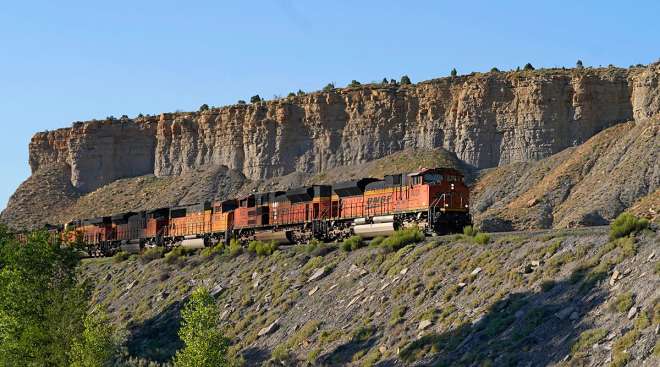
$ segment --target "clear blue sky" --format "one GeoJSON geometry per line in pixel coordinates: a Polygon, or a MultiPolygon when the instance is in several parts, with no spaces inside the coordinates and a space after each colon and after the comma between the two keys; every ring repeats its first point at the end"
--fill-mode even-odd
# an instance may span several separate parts
{"type": "Polygon", "coordinates": [[[220,106],[257,94],[268,98],[297,90],[316,90],[331,81],[341,87],[353,79],[365,82],[409,75],[413,82],[447,75],[453,66],[461,73],[489,70],[493,65],[505,70],[530,62],[535,66],[572,66],[578,58],[588,65],[625,65],[654,62],[660,55],[659,3],[655,1],[496,1],[426,1],[166,1],[25,1],[5,1],[0,9],[0,95],[2,178],[0,185],[0,209],[21,182],[29,176],[28,143],[34,132],[69,126],[72,121],[142,113],[197,109],[203,103],[220,106]]]}

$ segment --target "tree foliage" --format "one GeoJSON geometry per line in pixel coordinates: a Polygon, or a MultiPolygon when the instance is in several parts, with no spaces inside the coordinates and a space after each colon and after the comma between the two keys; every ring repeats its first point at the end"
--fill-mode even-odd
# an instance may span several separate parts
{"type": "Polygon", "coordinates": [[[583,63],[582,61],[578,59],[576,63],[576,68],[578,69],[582,69],[584,68],[583,63]]]}
{"type": "Polygon", "coordinates": [[[403,85],[408,85],[412,84],[410,79],[407,75],[403,75],[400,80],[400,84],[403,85]]]}
{"type": "Polygon", "coordinates": [[[324,91],[328,92],[333,90],[334,88],[335,90],[335,86],[334,83],[329,83],[323,88],[323,92],[324,91]]]}
{"type": "Polygon", "coordinates": [[[174,366],[179,367],[212,367],[229,365],[226,355],[228,345],[228,341],[218,328],[219,314],[218,309],[212,297],[207,289],[200,287],[193,292],[188,302],[182,311],[182,325],[179,331],[179,336],[186,346],[178,351],[174,359],[174,366]]]}
{"type": "Polygon", "coordinates": [[[535,69],[532,65],[531,63],[526,63],[528,64],[525,64],[523,69],[526,71],[530,71],[535,70],[535,69]]]}
{"type": "Polygon", "coordinates": [[[352,80],[348,86],[351,87],[356,87],[361,86],[361,83],[360,82],[356,80],[352,80]]]}
{"type": "Polygon", "coordinates": [[[29,236],[25,244],[20,243],[5,230],[0,230],[0,366],[68,366],[70,362],[70,351],[76,335],[80,335],[84,329],[83,322],[89,297],[88,287],[79,284],[76,278],[76,268],[79,263],[79,258],[75,250],[53,242],[47,233],[36,233],[29,236]]]}
{"type": "Polygon", "coordinates": [[[110,323],[106,314],[99,309],[95,309],[94,311],[86,316],[84,320],[84,329],[82,335],[74,341],[71,351],[71,367],[89,367],[110,366],[119,350],[120,341],[118,340],[116,332],[110,323]]]}
{"type": "Polygon", "coordinates": [[[261,99],[259,95],[257,95],[259,94],[255,95],[250,98],[250,102],[252,103],[256,103],[261,101],[261,99]]]}
{"type": "Polygon", "coordinates": [[[453,67],[450,74],[452,77],[456,77],[457,75],[457,70],[454,68],[453,67]]]}
{"type": "Polygon", "coordinates": [[[209,108],[208,104],[203,104],[199,107],[199,111],[208,111],[209,109],[209,108]]]}

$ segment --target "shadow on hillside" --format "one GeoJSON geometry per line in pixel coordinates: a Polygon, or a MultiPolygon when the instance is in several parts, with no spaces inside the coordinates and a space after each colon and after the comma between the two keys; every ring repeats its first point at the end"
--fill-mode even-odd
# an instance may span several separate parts
{"type": "MultiPolygon", "coordinates": [[[[354,338],[347,342],[338,346],[332,351],[321,356],[317,360],[317,364],[324,366],[331,366],[346,365],[350,363],[356,354],[366,352],[376,345],[380,339],[380,334],[376,334],[374,335],[354,338]]],[[[371,330],[370,334],[376,331],[375,330],[371,330]]]]}
{"type": "Polygon", "coordinates": [[[398,359],[394,358],[379,362],[377,366],[422,365],[445,366],[479,366],[483,365],[504,366],[544,366],[557,363],[566,357],[570,352],[570,348],[581,332],[592,327],[584,319],[585,315],[606,300],[607,293],[595,284],[606,275],[601,273],[596,274],[583,271],[576,272],[567,280],[547,285],[546,291],[514,293],[497,302],[488,309],[483,317],[472,323],[463,324],[444,333],[429,333],[401,348],[398,359]]]}
{"type": "Polygon", "coordinates": [[[129,333],[127,340],[128,351],[130,356],[157,362],[161,363],[170,361],[178,349],[183,346],[182,342],[177,334],[179,329],[181,319],[180,314],[180,309],[186,300],[182,300],[171,304],[161,312],[139,324],[130,325],[128,329],[129,333]]]}

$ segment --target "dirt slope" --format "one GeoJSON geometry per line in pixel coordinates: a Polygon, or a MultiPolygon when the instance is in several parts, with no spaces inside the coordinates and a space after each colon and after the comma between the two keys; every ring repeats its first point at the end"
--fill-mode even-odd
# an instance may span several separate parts
{"type": "Polygon", "coordinates": [[[507,165],[487,171],[479,179],[472,192],[473,215],[480,226],[488,230],[498,230],[538,228],[562,228],[580,225],[599,225],[606,224],[641,198],[648,196],[645,202],[648,206],[645,216],[659,209],[655,206],[660,185],[660,120],[647,120],[642,122],[621,124],[603,131],[578,147],[571,148],[538,162],[507,165]]]}
{"type": "Polygon", "coordinates": [[[180,307],[193,289],[202,284],[213,290],[222,314],[221,326],[232,341],[231,351],[248,365],[274,364],[297,365],[370,365],[389,366],[414,364],[538,366],[553,365],[601,366],[627,353],[630,366],[652,365],[658,362],[657,342],[660,319],[660,282],[658,232],[647,231],[633,240],[608,243],[606,228],[495,236],[489,244],[481,245],[456,237],[437,237],[392,253],[369,247],[349,253],[299,247],[283,249],[266,258],[252,255],[205,257],[196,254],[169,265],[162,259],[143,264],[137,258],[114,264],[110,259],[85,261],[85,274],[96,283],[94,301],[108,308],[117,324],[127,326],[129,351],[135,366],[139,360],[167,361],[181,344],[176,335],[180,307]],[[580,342],[580,335],[590,329],[600,337],[580,342]],[[312,276],[321,268],[322,277],[312,276]]]}

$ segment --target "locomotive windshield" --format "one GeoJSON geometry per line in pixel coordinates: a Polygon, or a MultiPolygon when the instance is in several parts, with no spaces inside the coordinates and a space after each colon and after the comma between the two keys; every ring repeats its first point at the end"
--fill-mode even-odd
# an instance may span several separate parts
{"type": "Polygon", "coordinates": [[[437,184],[441,183],[443,179],[443,175],[436,173],[427,173],[423,175],[423,182],[429,184],[437,184]]]}

